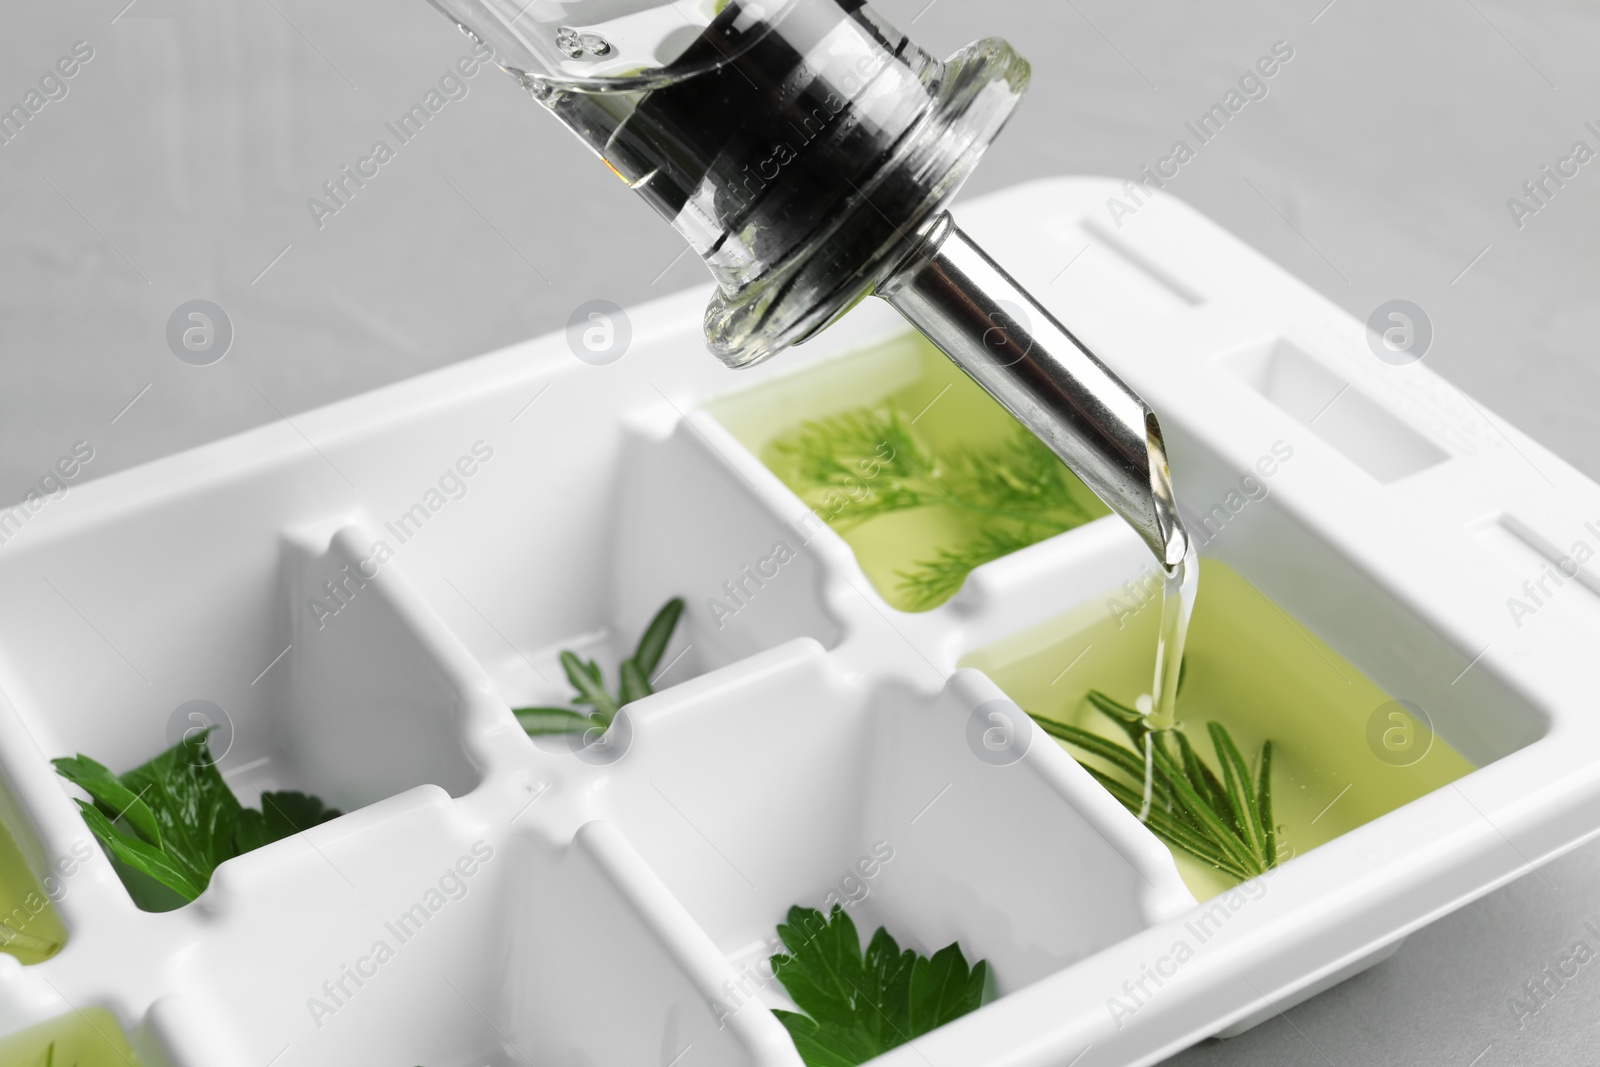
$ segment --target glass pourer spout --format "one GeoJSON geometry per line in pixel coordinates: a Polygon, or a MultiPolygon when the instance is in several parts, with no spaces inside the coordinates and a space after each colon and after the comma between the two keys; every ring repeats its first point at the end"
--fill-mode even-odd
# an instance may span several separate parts
{"type": "Polygon", "coordinates": [[[1144,403],[957,228],[943,211],[1018,103],[1028,81],[1029,65],[1003,40],[982,40],[940,62],[857,0],[429,0],[475,39],[669,222],[701,257],[719,284],[703,323],[709,349],[731,367],[750,366],[814,335],[867,295],[882,295],[1047,444],[1114,510],[1128,521],[1169,569],[1181,561],[1188,543],[1174,505],[1159,424],[1144,403]]]}

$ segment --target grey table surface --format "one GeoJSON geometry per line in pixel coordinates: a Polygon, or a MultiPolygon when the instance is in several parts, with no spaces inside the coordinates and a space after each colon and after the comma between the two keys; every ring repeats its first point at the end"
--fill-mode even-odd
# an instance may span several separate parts
{"type": "MultiPolygon", "coordinates": [[[[577,304],[598,297],[626,306],[703,280],[674,234],[504,77],[482,76],[341,211],[318,228],[305,204],[465,52],[465,42],[420,0],[70,0],[22,5],[0,6],[0,100],[20,99],[79,40],[94,54],[0,155],[0,499],[14,500],[77,439],[92,441],[96,477],[560,327],[577,304]],[[197,369],[172,358],[165,323],[176,305],[200,296],[222,304],[237,329],[233,350],[217,365],[197,369]]],[[[1429,364],[1592,477],[1600,477],[1599,301],[1600,164],[1584,166],[1533,215],[1515,219],[1506,201],[1581,140],[1600,147],[1585,121],[1600,123],[1600,7],[1568,0],[1529,5],[1496,0],[1155,2],[1151,0],[882,0],[879,10],[939,55],[989,34],[1011,39],[1035,62],[1031,95],[964,195],[1056,174],[1130,175],[1157,157],[1275,41],[1290,42],[1296,58],[1169,188],[1361,319],[1391,297],[1420,303],[1438,331],[1429,364]]],[[[1464,1067],[1593,1063],[1600,975],[1585,966],[1532,1017],[1513,1013],[1524,986],[1579,939],[1600,945],[1583,924],[1600,913],[1600,844],[1561,857],[1415,935],[1396,958],[1239,1038],[1187,1050],[1173,1064],[1434,1064],[1464,1067]]]]}

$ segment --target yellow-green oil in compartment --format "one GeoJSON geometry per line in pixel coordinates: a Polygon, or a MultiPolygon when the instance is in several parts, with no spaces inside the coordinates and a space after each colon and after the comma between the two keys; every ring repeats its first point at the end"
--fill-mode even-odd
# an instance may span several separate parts
{"type": "Polygon", "coordinates": [[[23,853],[13,836],[4,825],[0,825],[0,951],[16,957],[25,964],[38,963],[54,955],[65,943],[66,931],[44,890],[35,878],[23,853]]]}
{"type": "Polygon", "coordinates": [[[76,1011],[0,1039],[0,1067],[138,1067],[138,1061],[115,1017],[102,1008],[91,1007],[81,1011],[76,1011]]]}
{"type": "MultiPolygon", "coordinates": [[[[806,483],[774,445],[792,437],[806,423],[866,408],[895,407],[918,441],[942,457],[957,450],[994,448],[1022,430],[1009,414],[920,334],[908,334],[714,403],[707,410],[848,542],[868,579],[891,606],[909,612],[938,606],[908,594],[901,576],[946,549],[966,543],[995,525],[992,516],[942,507],[923,507],[881,515],[852,525],[852,510],[876,482],[870,465],[861,471],[857,486],[819,491],[806,483]]],[[[1110,513],[1092,492],[1061,464],[1063,495],[1087,521],[1110,513]]]]}
{"type": "MultiPolygon", "coordinates": [[[[1272,799],[1282,858],[1301,854],[1470,772],[1474,767],[1436,734],[1399,758],[1373,746],[1375,715],[1388,727],[1393,698],[1224,563],[1207,557],[1201,561],[1199,590],[1187,644],[1185,673],[1178,705],[1180,727],[1213,770],[1217,765],[1205,723],[1221,722],[1251,762],[1265,740],[1273,743],[1272,799]]],[[[982,669],[1027,712],[1083,728],[1126,746],[1127,734],[1084,699],[1092,688],[1130,705],[1149,688],[1161,606],[1159,582],[1146,588],[1086,602],[1050,621],[967,656],[960,665],[982,669]]],[[[1172,849],[1181,875],[1197,898],[1205,900],[1236,884],[1230,877],[1178,849],[1172,849]]]]}

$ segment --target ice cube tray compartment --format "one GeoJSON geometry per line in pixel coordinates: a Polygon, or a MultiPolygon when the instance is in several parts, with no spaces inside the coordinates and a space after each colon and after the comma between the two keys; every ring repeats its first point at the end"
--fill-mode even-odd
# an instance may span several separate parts
{"type": "MultiPolygon", "coordinates": [[[[284,614],[291,623],[283,662],[257,683],[267,685],[266,698],[280,711],[273,723],[278,758],[263,764],[254,784],[278,789],[292,783],[342,809],[353,809],[419,785],[434,784],[459,797],[479,782],[478,761],[465,743],[472,734],[493,729],[499,706],[482,671],[397,571],[401,561],[379,562],[372,550],[378,539],[367,527],[346,525],[328,538],[301,535],[286,537],[284,614]]],[[[229,781],[239,791],[238,776],[229,781]]]]}
{"type": "MultiPolygon", "coordinates": [[[[858,460],[845,483],[828,490],[814,487],[801,500],[783,481],[796,475],[780,451],[794,449],[800,435],[832,436],[820,426],[840,416],[848,419],[864,410],[894,418],[898,428],[934,457],[934,467],[954,466],[961,451],[1004,449],[1019,430],[1015,422],[927,340],[902,330],[850,358],[803,363],[762,388],[735,390],[710,402],[690,419],[715,452],[740,473],[807,546],[828,558],[836,602],[851,603],[864,598],[869,605],[906,609],[905,574],[958,539],[970,538],[983,528],[972,512],[937,505],[890,511],[858,524],[851,518],[897,456],[858,460]]],[[[1049,520],[1078,523],[1066,533],[1079,534],[1109,512],[1084,484],[1069,475],[1062,484],[1064,503],[1077,504],[1078,515],[1064,508],[1049,520]]],[[[990,568],[979,567],[973,590],[958,589],[931,610],[951,605],[945,616],[970,616],[990,568]]],[[[887,437],[878,449],[907,447],[887,437]]],[[[910,614],[928,612],[926,604],[910,614]]]]}
{"type": "Polygon", "coordinates": [[[343,1064],[798,1064],[773,1008],[787,1003],[762,966],[787,907],[845,899],[864,935],[879,923],[924,952],[954,940],[993,963],[1000,1000],[883,1058],[882,1064],[1146,1064],[1202,1036],[1256,1021],[1389,952],[1407,932],[1599,830],[1585,634],[1559,609],[1510,625],[1505,557],[1475,531],[1498,520],[1560,548],[1600,518],[1600,490],[1420,366],[1378,365],[1354,321],[1169,197],[1114,230],[1097,216],[1115,184],[1078,178],[1027,186],[965,206],[962,222],[1161,412],[1186,513],[1200,521],[1280,439],[1294,446],[1264,497],[1228,514],[1210,549],[1387,688],[1427,705],[1440,732],[1480,769],[1286,864],[1241,893],[1194,904],[1166,849],[1038,730],[1019,760],[985,759],[984,726],[1005,695],[962,659],[1142,574],[1144,549],[1113,520],[1097,520],[976,569],[952,601],[917,615],[889,608],[850,552],[744,445],[753,389],[813,416],[891,391],[906,368],[868,359],[853,386],[850,354],[904,334],[888,309],[863,305],[806,347],[735,378],[701,351],[702,290],[632,310],[633,349],[609,367],[575,361],[562,335],[552,335],[75,489],[0,551],[0,779],[15,803],[0,809],[37,878],[83,851],[58,906],[69,940],[51,960],[27,968],[0,958],[0,1038],[98,1004],[113,1012],[149,1067],[343,1064]],[[81,750],[121,771],[165,748],[173,712],[196,698],[215,702],[234,727],[226,768],[248,802],[260,788],[306,787],[349,809],[341,818],[221,865],[201,900],[169,914],[137,911],[46,760],[81,750]],[[511,708],[570,699],[556,654],[570,647],[614,670],[662,601],[677,594],[689,605],[651,696],[627,709],[626,743],[599,749],[521,733],[511,708]],[[1347,382],[1372,410],[1345,416],[1402,425],[1425,446],[1382,450],[1379,475],[1275,394],[1271,367],[1287,359],[1317,382],[1347,382]],[[1108,1003],[1185,938],[1196,950],[1133,1014],[1115,1017],[1108,1003]],[[821,366],[840,388],[769,389],[821,366]]]}
{"type": "Polygon", "coordinates": [[[553,823],[581,823],[569,837],[537,822],[545,811],[563,802],[553,783],[528,781],[528,789],[474,797],[460,806],[432,787],[362,811],[366,825],[339,840],[324,839],[289,865],[238,861],[219,892],[223,929],[191,967],[193,985],[215,991],[211,1004],[247,1042],[248,1063],[270,1057],[288,1043],[310,1063],[420,1061],[452,1067],[525,1063],[644,1062],[695,1045],[700,1062],[721,1064],[782,1063],[786,1039],[770,1016],[721,1027],[704,1007],[731,973],[615,828],[582,816],[582,789],[553,823]],[[268,896],[303,893],[309,882],[317,887],[318,907],[297,917],[308,943],[289,976],[239,966],[271,953],[272,927],[285,918],[268,896]],[[529,965],[548,958],[566,961],[559,970],[529,965]]]}
{"type": "Polygon", "coordinates": [[[882,924],[927,955],[957,939],[970,959],[989,958],[1001,989],[1015,989],[1193,905],[1164,850],[1073,761],[1014,713],[997,727],[982,710],[1008,701],[980,674],[959,674],[944,687],[923,669],[897,679],[891,671],[868,685],[811,641],[799,641],[751,660],[714,689],[707,679],[637,704],[632,746],[595,800],[736,967],[757,967],[774,951],[774,924],[795,904],[827,911],[835,901],[846,907],[865,936],[882,924]],[[1020,729],[1021,734],[998,739],[1003,752],[993,765],[977,757],[985,730],[1020,729]]]}
{"type": "Polygon", "coordinates": [[[799,1067],[799,1060],[781,1025],[768,1011],[708,1011],[741,980],[650,867],[612,823],[598,819],[584,824],[561,855],[544,855],[517,873],[559,886],[569,892],[572,921],[556,922],[542,909],[524,904],[516,921],[521,943],[507,962],[506,977],[518,1032],[528,1035],[528,1058],[540,1063],[633,1062],[671,1063],[674,1058],[709,1064],[799,1067]],[[571,960],[570,969],[529,968],[529,959],[571,960]]]}
{"type": "MultiPolygon", "coordinates": [[[[864,571],[852,548],[815,508],[799,498],[756,455],[775,437],[810,421],[880,402],[923,376],[924,347],[906,336],[902,327],[884,337],[869,335],[878,347],[862,355],[864,382],[848,374],[856,359],[852,351],[772,375],[764,386],[726,391],[699,410],[688,412],[682,435],[702,445],[702,456],[736,474],[768,517],[769,528],[788,545],[801,549],[801,560],[815,559],[815,568],[796,568],[811,587],[818,608],[847,634],[865,638],[870,647],[883,640],[911,646],[947,675],[964,651],[1039,621],[1101,589],[1105,573],[1139,565],[1138,543],[1115,518],[1104,516],[975,568],[952,598],[928,611],[905,612],[893,607],[864,571]]],[[[705,607],[732,631],[743,625],[745,613],[769,597],[763,589],[744,606],[713,585],[718,600],[737,607],[738,615],[726,616],[707,599],[705,607]]],[[[783,579],[790,589],[801,583],[783,579]]]]}
{"type": "MultiPolygon", "coordinates": [[[[694,591],[684,618],[685,638],[699,664],[721,666],[799,637],[810,637],[832,647],[842,638],[840,614],[825,596],[829,569],[843,564],[849,553],[828,556],[804,550],[809,529],[787,505],[789,496],[764,468],[752,468],[736,442],[697,412],[681,418],[670,408],[671,424],[658,430],[659,437],[636,436],[634,468],[623,483],[619,529],[627,544],[615,559],[616,583],[634,617],[646,618],[669,597],[694,591]],[[707,608],[713,598],[723,606],[722,611],[707,608]]],[[[668,675],[662,684],[676,684],[687,676],[681,670],[668,675]]]]}

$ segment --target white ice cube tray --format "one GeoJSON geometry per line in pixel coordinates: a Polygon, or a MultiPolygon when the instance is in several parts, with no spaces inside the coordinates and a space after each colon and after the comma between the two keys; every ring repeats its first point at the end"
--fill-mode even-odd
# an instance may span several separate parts
{"type": "Polygon", "coordinates": [[[122,771],[170,745],[188,700],[209,700],[226,712],[224,772],[247,804],[264,788],[303,788],[348,811],[342,818],[223,864],[201,900],[170,914],[141,913],[97,848],[64,885],[65,950],[31,968],[0,956],[0,1034],[96,1004],[118,1015],[150,1067],[798,1065],[772,1008],[785,1000],[761,969],[788,906],[846,900],[864,934],[880,923],[924,953],[953,941],[991,963],[1000,999],[878,1062],[906,1067],[1149,1063],[1205,1036],[1252,1024],[1386,955],[1412,930],[1578,843],[1600,827],[1596,654],[1600,575],[1589,563],[1517,626],[1506,603],[1580,542],[1600,548],[1600,489],[1427,369],[1379,362],[1355,320],[1172,198],[1153,201],[1117,231],[1105,219],[1112,183],[1076,178],[1027,185],[965,206],[962,223],[1161,413],[1185,511],[1205,515],[1282,439],[1296,449],[1266,497],[1231,515],[1213,550],[1394,695],[1417,702],[1477,772],[1292,861],[1243,892],[1197,907],[1163,846],[1042,734],[1009,766],[983,761],[968,741],[974,710],[1002,694],[961,656],[1119,586],[1147,566],[1137,538],[1108,517],[978,569],[951,603],[919,616],[889,609],[840,540],[704,410],[710,398],[780,379],[904,331],[886,307],[863,306],[816,341],[751,372],[726,372],[701,347],[702,289],[634,309],[632,349],[613,366],[586,365],[554,334],[70,490],[0,549],[0,811],[41,877],[90,838],[49,758],[82,751],[122,771]],[[613,668],[658,605],[675,594],[690,602],[657,694],[629,707],[626,745],[580,752],[521,733],[510,707],[568,699],[555,654],[576,647],[613,668]],[[732,580],[751,593],[721,627],[706,606],[732,580]]]}

